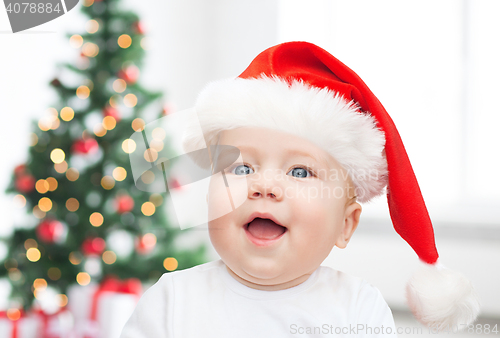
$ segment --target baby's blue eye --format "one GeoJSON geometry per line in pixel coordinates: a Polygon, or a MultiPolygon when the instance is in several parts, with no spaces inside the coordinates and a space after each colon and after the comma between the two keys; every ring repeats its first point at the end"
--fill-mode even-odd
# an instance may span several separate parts
{"type": "Polygon", "coordinates": [[[253,173],[253,169],[252,169],[248,166],[244,164],[243,165],[239,165],[235,167],[232,171],[237,175],[247,175],[253,173]]]}
{"type": "Polygon", "coordinates": [[[305,178],[309,177],[313,176],[310,171],[305,169],[306,168],[299,167],[298,167],[291,169],[289,173],[292,173],[292,176],[300,178],[305,178]],[[297,176],[293,175],[296,174],[297,176]],[[308,175],[309,173],[309,176],[308,175]]]}

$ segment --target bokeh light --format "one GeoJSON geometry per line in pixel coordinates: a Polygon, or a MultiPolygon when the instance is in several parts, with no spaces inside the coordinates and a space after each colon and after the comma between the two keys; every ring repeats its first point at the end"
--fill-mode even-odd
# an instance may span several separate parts
{"type": "Polygon", "coordinates": [[[49,186],[48,190],[51,191],[57,190],[58,184],[57,180],[53,177],[48,177],[46,180],[49,186]]]}
{"type": "Polygon", "coordinates": [[[32,262],[36,262],[41,258],[41,254],[39,250],[36,248],[31,248],[27,250],[26,255],[27,259],[32,262]]]}
{"type": "Polygon", "coordinates": [[[67,122],[72,120],[74,117],[74,110],[70,107],[65,107],[61,109],[60,115],[62,120],[67,122]]]}
{"type": "Polygon", "coordinates": [[[113,88],[117,93],[121,93],[125,90],[127,86],[126,82],[122,79],[116,79],[113,83],[113,88]]]}
{"type": "Polygon", "coordinates": [[[96,20],[92,19],[93,20],[89,20],[86,24],[85,27],[88,33],[93,34],[97,32],[99,28],[99,24],[96,20]]]}
{"type": "Polygon", "coordinates": [[[76,181],[79,177],[79,171],[75,168],[69,168],[66,172],[66,176],[69,181],[76,181]]]}
{"type": "Polygon", "coordinates": [[[85,99],[89,97],[90,93],[90,89],[86,86],[84,85],[82,85],[77,88],[76,93],[77,97],[81,99],[85,99]]]}
{"type": "Polygon", "coordinates": [[[133,120],[131,125],[133,130],[137,132],[140,131],[142,131],[144,128],[145,124],[144,120],[140,118],[137,118],[133,120]]]}
{"type": "Polygon", "coordinates": [[[146,216],[150,216],[154,214],[156,209],[155,205],[151,202],[150,203],[149,201],[142,204],[141,209],[142,213],[146,216]]]}
{"type": "Polygon", "coordinates": [[[115,185],[115,181],[113,178],[113,177],[107,175],[103,177],[102,177],[101,181],[101,185],[104,189],[108,190],[112,189],[115,185]]]}
{"type": "Polygon", "coordinates": [[[68,258],[71,264],[75,265],[79,265],[82,261],[82,257],[80,253],[76,252],[71,252],[68,258]]]}
{"type": "Polygon", "coordinates": [[[176,269],[177,269],[178,265],[178,261],[173,257],[169,257],[164,260],[163,265],[167,271],[172,271],[176,269]]]}
{"type": "Polygon", "coordinates": [[[137,100],[138,102],[136,95],[130,93],[126,95],[125,96],[123,100],[125,106],[130,107],[135,107],[137,104],[137,100]]]}
{"type": "Polygon", "coordinates": [[[83,286],[87,285],[90,283],[91,279],[90,275],[88,273],[84,272],[81,272],[77,274],[76,279],[77,283],[83,286]]]}
{"type": "Polygon", "coordinates": [[[115,263],[117,258],[116,254],[112,251],[108,250],[109,251],[105,251],[102,255],[102,258],[103,262],[109,265],[115,263]]]}
{"type": "Polygon", "coordinates": [[[83,45],[82,50],[82,52],[85,56],[90,57],[96,57],[99,52],[99,48],[97,44],[91,42],[87,42],[83,45]]]}
{"type": "Polygon", "coordinates": [[[50,198],[46,197],[44,197],[40,199],[38,203],[38,206],[41,211],[46,212],[50,211],[52,208],[53,204],[50,198]]]}
{"type": "Polygon", "coordinates": [[[24,246],[26,250],[27,250],[31,248],[37,248],[38,246],[38,244],[35,239],[29,238],[26,241],[25,239],[24,246]]]}
{"type": "Polygon", "coordinates": [[[78,35],[74,35],[70,37],[70,46],[74,48],[79,48],[81,47],[83,43],[83,39],[82,36],[78,35]]]}
{"type": "Polygon", "coordinates": [[[65,173],[68,167],[68,165],[66,161],[61,161],[63,162],[54,164],[54,168],[56,171],[57,172],[63,174],[61,173],[65,173]]]}
{"type": "Polygon", "coordinates": [[[107,117],[104,117],[102,124],[105,130],[111,130],[115,128],[116,126],[116,120],[114,117],[110,116],[105,116],[107,117]]]}
{"type": "Polygon", "coordinates": [[[118,39],[118,44],[120,47],[125,49],[126,48],[130,47],[132,40],[130,36],[126,34],[122,34],[118,39]]]}
{"type": "Polygon", "coordinates": [[[134,152],[136,148],[136,144],[134,140],[130,139],[125,139],[122,143],[122,148],[124,152],[129,154],[134,152]]]}
{"type": "Polygon", "coordinates": [[[153,162],[157,160],[158,158],[158,153],[155,149],[151,148],[149,148],[144,151],[144,159],[148,162],[153,162]]]}
{"type": "Polygon", "coordinates": [[[113,178],[117,181],[123,181],[127,176],[127,172],[125,168],[121,167],[116,167],[113,171],[112,176],[113,174],[113,178]]]}
{"type": "Polygon", "coordinates": [[[18,208],[22,208],[26,206],[26,199],[24,195],[18,194],[14,196],[13,200],[14,206],[15,204],[18,208]]]}
{"type": "Polygon", "coordinates": [[[101,226],[103,223],[104,219],[102,214],[98,212],[95,212],[90,215],[89,220],[92,226],[97,227],[101,226]]]}
{"type": "Polygon", "coordinates": [[[50,156],[51,160],[55,163],[60,163],[64,161],[65,159],[65,154],[63,150],[59,148],[56,148],[52,150],[50,156]]]}
{"type": "Polygon", "coordinates": [[[77,211],[79,208],[79,201],[75,198],[69,198],[66,202],[66,209],[67,207],[68,211],[73,212],[77,211]]]}

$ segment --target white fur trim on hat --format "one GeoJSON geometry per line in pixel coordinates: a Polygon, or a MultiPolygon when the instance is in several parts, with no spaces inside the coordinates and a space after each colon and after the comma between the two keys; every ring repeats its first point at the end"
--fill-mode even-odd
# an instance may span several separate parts
{"type": "Polygon", "coordinates": [[[183,144],[186,153],[203,148],[204,140],[207,146],[215,144],[217,135],[220,131],[242,127],[260,127],[273,129],[293,134],[309,140],[325,150],[347,170],[356,188],[356,193],[360,202],[365,202],[381,194],[387,183],[387,164],[384,151],[385,141],[384,133],[377,126],[374,118],[368,113],[361,113],[354,101],[349,102],[342,96],[328,89],[322,89],[308,85],[302,81],[296,80],[291,83],[277,77],[263,77],[256,79],[235,78],[211,83],[201,92],[194,106],[206,140],[199,137],[194,126],[185,133],[183,144]]]}
{"type": "Polygon", "coordinates": [[[415,317],[423,324],[438,331],[462,330],[475,321],[480,311],[480,306],[477,295],[472,286],[471,282],[461,274],[453,270],[444,267],[438,264],[433,265],[422,263],[422,265],[416,273],[411,278],[407,285],[406,292],[407,301],[410,308],[415,317]]]}

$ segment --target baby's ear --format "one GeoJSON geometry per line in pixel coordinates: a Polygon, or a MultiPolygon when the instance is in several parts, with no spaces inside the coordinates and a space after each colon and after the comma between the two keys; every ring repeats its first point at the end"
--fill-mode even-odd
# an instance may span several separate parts
{"type": "Polygon", "coordinates": [[[342,249],[346,247],[350,239],[357,227],[359,223],[360,216],[362,209],[361,204],[355,202],[345,207],[344,222],[342,231],[337,240],[336,246],[342,249]]]}

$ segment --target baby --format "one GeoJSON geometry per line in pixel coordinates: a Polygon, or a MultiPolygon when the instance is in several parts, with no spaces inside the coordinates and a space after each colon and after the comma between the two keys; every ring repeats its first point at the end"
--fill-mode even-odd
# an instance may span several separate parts
{"type": "Polygon", "coordinates": [[[201,144],[235,146],[241,153],[238,161],[224,166],[224,152],[213,154],[212,170],[223,174],[212,177],[207,198],[210,239],[221,259],[189,269],[165,274],[145,293],[123,331],[121,338],[276,337],[306,336],[323,337],[338,336],[395,337],[397,333],[390,309],[377,289],[363,280],[321,265],[334,246],[345,248],[357,227],[361,212],[360,202],[365,202],[383,193],[387,184],[389,207],[395,228],[428,266],[426,274],[412,280],[408,289],[409,303],[416,317],[425,324],[441,329],[448,325],[473,322],[479,309],[469,282],[460,275],[438,266],[432,226],[409,161],[394,124],[377,99],[355,73],[321,48],[305,42],[290,42],[270,48],[259,55],[238,78],[214,83],[203,90],[195,106],[204,137],[187,135],[184,144],[186,150],[200,149],[201,144]],[[232,192],[244,189],[245,201],[230,213],[218,210],[226,205],[228,185],[232,192]],[[451,281],[458,283],[456,288],[447,287],[451,281]]]}

